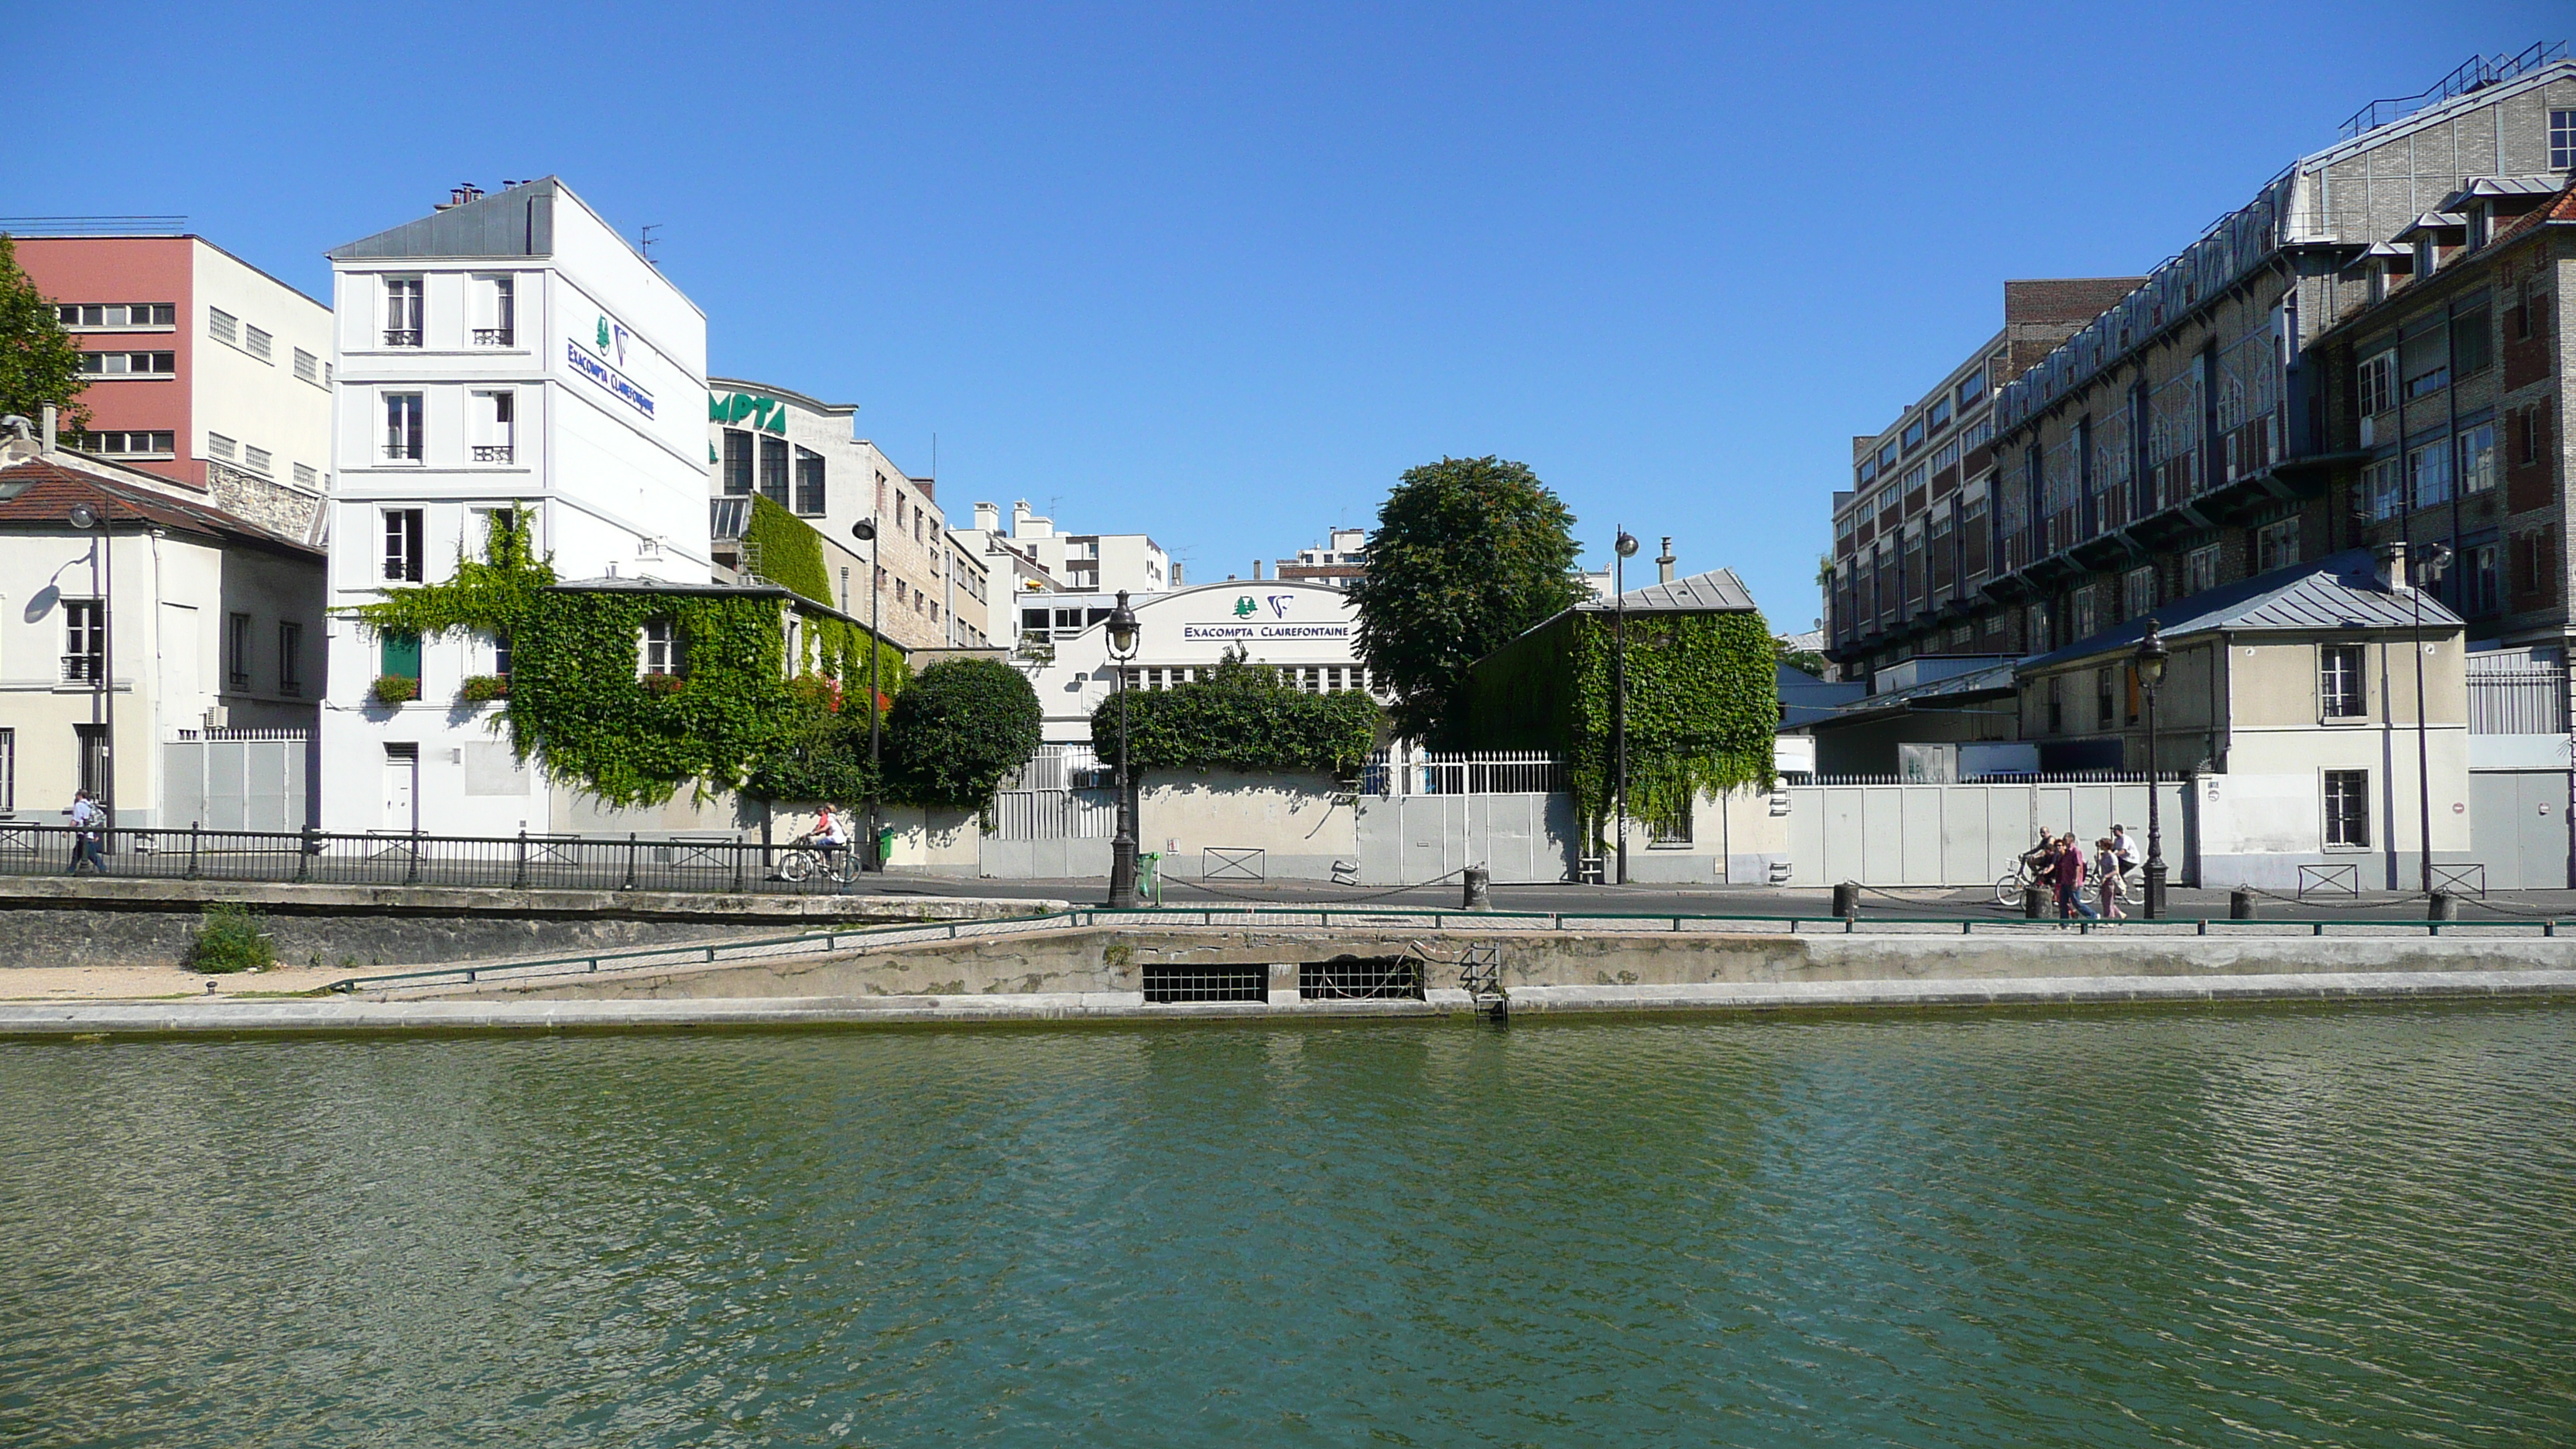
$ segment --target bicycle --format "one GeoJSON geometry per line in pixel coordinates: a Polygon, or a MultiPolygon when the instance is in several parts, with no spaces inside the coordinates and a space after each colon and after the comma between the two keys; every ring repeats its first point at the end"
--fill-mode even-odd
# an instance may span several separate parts
{"type": "MultiPolygon", "coordinates": [[[[2037,882],[2053,902],[2055,887],[2053,881],[2041,879],[2035,876],[2027,859],[2017,857],[2012,871],[1997,880],[1996,900],[1999,905],[2016,909],[2023,905],[2027,887],[2037,882]]],[[[2143,871],[2135,869],[2121,874],[2115,895],[2122,904],[2135,905],[2143,901],[2143,871]]],[[[2089,896],[2099,892],[2099,875],[2089,878],[2085,888],[2089,896]]]]}
{"type": "Polygon", "coordinates": [[[801,884],[818,875],[837,884],[848,885],[862,874],[855,849],[845,845],[827,851],[812,844],[810,836],[799,840],[778,859],[778,876],[790,884],[801,884]]]}

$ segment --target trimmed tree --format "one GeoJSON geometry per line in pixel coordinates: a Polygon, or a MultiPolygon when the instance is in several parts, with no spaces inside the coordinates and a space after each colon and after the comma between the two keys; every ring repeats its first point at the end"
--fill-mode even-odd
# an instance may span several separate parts
{"type": "Polygon", "coordinates": [[[37,419],[46,403],[58,407],[58,426],[67,431],[86,429],[91,416],[76,399],[88,383],[79,366],[80,348],[60,323],[55,304],[42,295],[18,265],[10,236],[0,232],[0,415],[15,414],[37,419]]]}
{"type": "MultiPolygon", "coordinates": [[[[1323,773],[1345,778],[1355,777],[1374,746],[1382,715],[1374,700],[1360,692],[1304,693],[1282,680],[1274,670],[1229,655],[1206,679],[1165,690],[1129,692],[1125,703],[1134,770],[1161,770],[1323,773]]],[[[1091,723],[1095,751],[1105,762],[1116,764],[1121,703],[1115,691],[1095,708],[1091,723]]]]}
{"type": "Polygon", "coordinates": [[[1586,597],[1571,529],[1574,515],[1524,464],[1491,457],[1448,459],[1408,470],[1381,509],[1378,528],[1369,539],[1368,572],[1350,592],[1359,617],[1358,646],[1361,656],[1396,697],[1390,714],[1397,733],[1425,743],[1453,746],[1461,733],[1455,698],[1469,664],[1586,597]]]}
{"type": "Polygon", "coordinates": [[[1041,740],[1042,714],[1034,689],[1023,674],[998,660],[968,658],[945,661],[922,671],[891,707],[886,726],[888,794],[906,803],[966,809],[984,809],[1003,779],[1032,758],[1041,740]]]}

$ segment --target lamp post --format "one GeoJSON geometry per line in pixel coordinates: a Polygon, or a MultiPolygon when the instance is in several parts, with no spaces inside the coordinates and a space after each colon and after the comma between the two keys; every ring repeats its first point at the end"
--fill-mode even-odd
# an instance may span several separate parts
{"type": "Polygon", "coordinates": [[[1121,589],[1106,624],[1108,646],[1115,674],[1114,688],[1119,702],[1119,732],[1116,777],[1118,813],[1108,900],[1109,909],[1132,909],[1136,907],[1137,823],[1128,758],[1129,745],[1125,666],[1137,650],[1137,622],[1129,604],[1129,592],[1121,589]]]}
{"type": "Polygon", "coordinates": [[[2158,621],[2150,616],[2135,654],[2135,666],[2145,697],[2147,742],[2148,824],[2148,857],[2144,866],[2145,888],[2142,915],[2149,920],[2165,915],[2167,867],[2161,849],[2160,799],[2157,766],[2159,742],[2157,712],[2158,691],[2170,655],[2160,636],[2158,621]]]}
{"type": "Polygon", "coordinates": [[[2415,659],[2415,710],[2417,717],[2419,781],[2421,877],[2420,888],[2429,898],[2433,892],[2433,870],[2431,836],[2433,819],[2429,777],[2429,744],[2425,705],[2425,684],[2422,600],[2424,589],[2436,587],[2453,556],[2449,546],[2436,542],[2429,545],[2418,567],[2418,578],[2410,591],[2413,617],[2412,630],[2415,659]]]}
{"type": "Polygon", "coordinates": [[[878,530],[873,519],[861,519],[852,524],[852,537],[870,545],[870,696],[868,701],[870,717],[870,793],[868,801],[868,839],[862,857],[867,870],[881,872],[884,864],[880,849],[879,790],[881,775],[881,715],[879,614],[881,589],[878,530]]]}
{"type": "Polygon", "coordinates": [[[1617,884],[1625,885],[1629,881],[1626,795],[1627,769],[1627,739],[1625,729],[1625,710],[1627,693],[1624,622],[1624,560],[1638,553],[1639,541],[1621,529],[1617,533],[1614,545],[1614,749],[1615,755],[1614,806],[1617,836],[1617,884]]]}
{"type": "Polygon", "coordinates": [[[67,513],[71,527],[85,532],[95,530],[96,564],[100,577],[99,661],[92,674],[93,722],[103,724],[104,735],[101,741],[101,805],[107,826],[103,839],[112,850],[116,823],[117,767],[115,748],[115,705],[112,681],[114,616],[112,538],[109,531],[110,511],[104,492],[97,503],[75,503],[67,513]]]}

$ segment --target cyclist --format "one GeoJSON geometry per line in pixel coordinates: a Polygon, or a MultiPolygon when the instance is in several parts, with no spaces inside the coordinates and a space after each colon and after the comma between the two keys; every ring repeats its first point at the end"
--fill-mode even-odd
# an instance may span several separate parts
{"type": "Polygon", "coordinates": [[[2110,851],[2121,886],[2125,890],[2128,876],[2139,865],[2139,852],[2134,840],[2123,825],[2115,822],[2111,828],[2110,851]]]}
{"type": "Polygon", "coordinates": [[[832,805],[827,803],[822,806],[808,839],[812,847],[820,856],[827,872],[836,868],[838,855],[848,844],[848,835],[838,813],[832,805]]]}

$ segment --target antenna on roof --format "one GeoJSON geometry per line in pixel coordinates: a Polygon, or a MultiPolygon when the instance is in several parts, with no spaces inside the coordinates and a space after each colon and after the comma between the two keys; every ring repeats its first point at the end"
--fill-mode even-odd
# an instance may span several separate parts
{"type": "Polygon", "coordinates": [[[647,224],[639,227],[639,253],[650,263],[650,249],[655,239],[650,236],[651,232],[660,228],[663,224],[647,224]]]}

